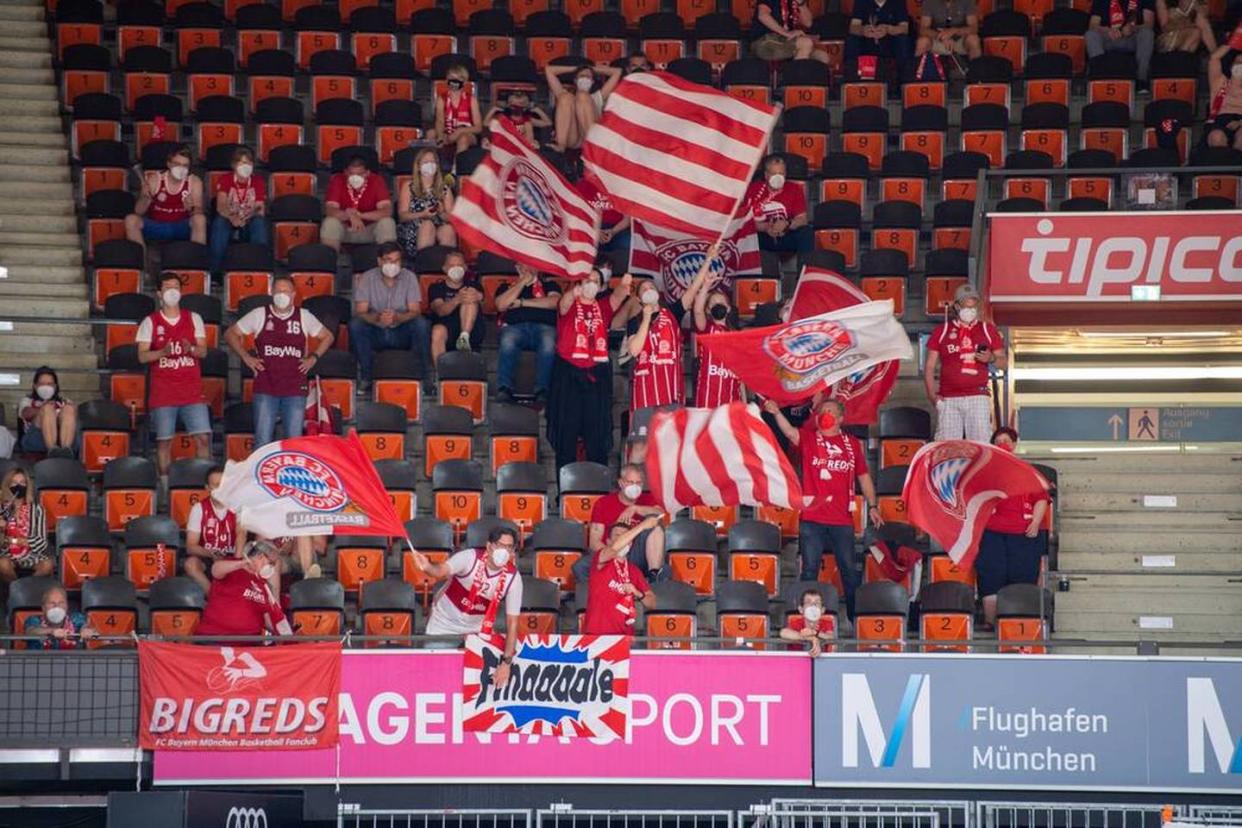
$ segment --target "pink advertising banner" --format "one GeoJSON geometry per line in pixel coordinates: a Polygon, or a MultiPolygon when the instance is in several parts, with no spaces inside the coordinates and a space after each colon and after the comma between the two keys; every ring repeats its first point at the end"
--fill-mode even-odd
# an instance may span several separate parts
{"type": "Polygon", "coordinates": [[[364,783],[456,781],[525,782],[603,782],[808,784],[811,778],[811,660],[804,654],[634,652],[630,664],[630,720],[626,739],[508,735],[464,732],[459,709],[462,692],[463,656],[460,651],[345,651],[341,670],[339,776],[337,749],[278,751],[155,752],[154,782],[163,785],[207,784],[364,783]]]}

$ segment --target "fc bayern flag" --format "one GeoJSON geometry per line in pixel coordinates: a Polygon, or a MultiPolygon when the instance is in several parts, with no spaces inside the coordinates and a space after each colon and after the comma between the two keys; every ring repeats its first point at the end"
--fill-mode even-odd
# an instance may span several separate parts
{"type": "Polygon", "coordinates": [[[600,214],[553,166],[526,143],[506,117],[491,121],[491,152],[462,184],[450,218],[459,236],[475,246],[529,265],[546,273],[576,280],[588,276],[594,263],[599,232],[600,214]]]}
{"type": "Polygon", "coordinates": [[[774,326],[700,336],[698,340],[701,346],[715,353],[717,359],[736,374],[745,386],[754,392],[783,405],[799,403],[843,380],[879,363],[912,358],[913,353],[909,338],[901,324],[894,318],[892,300],[868,302],[833,312],[774,326]]]}
{"type": "Polygon", "coordinates": [[[238,515],[238,525],[269,538],[322,534],[404,536],[405,530],[393,507],[372,462],[355,432],[346,437],[323,435],[286,439],[259,447],[246,460],[227,464],[215,498],[238,515]]]}
{"type": "MultiPolygon", "coordinates": [[[[702,266],[710,242],[634,219],[630,259],[630,272],[636,276],[653,278],[667,299],[678,302],[702,266]]],[[[722,278],[721,289],[731,291],[732,280],[739,276],[759,275],[762,271],[762,260],[753,218],[748,215],[733,222],[718,251],[712,270],[713,274],[722,278]]]]}
{"type": "Polygon", "coordinates": [[[902,494],[911,523],[934,538],[960,567],[968,567],[973,563],[985,525],[1000,501],[1008,497],[1044,495],[1049,490],[1048,482],[1030,465],[1010,453],[984,443],[957,440],[928,443],[917,452],[909,467],[902,494]]]}
{"type": "MultiPolygon", "coordinates": [[[[891,360],[873,365],[849,375],[832,386],[830,396],[841,401],[845,408],[845,423],[849,425],[868,425],[876,421],[879,408],[890,394],[899,374],[899,361],[891,360]]],[[[870,301],[859,287],[839,273],[828,269],[808,266],[804,268],[796,287],[791,303],[790,320],[795,321],[870,301]]]]}

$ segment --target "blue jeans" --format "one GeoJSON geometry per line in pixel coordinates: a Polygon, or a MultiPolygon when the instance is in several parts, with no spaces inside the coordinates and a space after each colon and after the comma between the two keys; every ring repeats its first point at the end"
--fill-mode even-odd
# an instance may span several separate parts
{"type": "Polygon", "coordinates": [[[782,236],[778,238],[762,232],[757,234],[761,250],[782,253],[809,252],[813,245],[813,238],[811,228],[804,226],[788,231],[782,236]]]}
{"type": "Polygon", "coordinates": [[[217,215],[213,220],[210,230],[209,239],[212,272],[217,274],[221,271],[227,248],[232,241],[243,242],[267,246],[270,242],[269,230],[265,217],[256,215],[240,228],[234,228],[227,218],[217,215]]]}
{"type": "Polygon", "coordinates": [[[855,554],[855,538],[853,525],[828,525],[805,520],[800,522],[799,535],[801,562],[801,581],[817,581],[823,555],[827,547],[831,547],[838,566],[845,595],[843,597],[852,617],[854,595],[859,579],[855,554]]]}
{"type": "Polygon", "coordinates": [[[162,222],[143,216],[143,236],[145,240],[157,242],[168,241],[188,241],[191,237],[191,228],[189,220],[174,222],[162,222]]]}
{"type": "Polygon", "coordinates": [[[368,383],[371,379],[372,365],[375,351],[388,350],[409,350],[420,354],[424,365],[424,377],[428,376],[431,370],[430,345],[430,324],[425,316],[419,315],[395,327],[383,328],[372,324],[357,316],[353,317],[349,323],[350,345],[360,369],[361,379],[368,383]]]}
{"type": "Polygon", "coordinates": [[[518,322],[500,327],[497,372],[497,384],[500,389],[513,391],[514,376],[520,351],[528,350],[537,352],[537,370],[535,384],[535,393],[547,391],[556,354],[557,332],[555,326],[532,322],[518,322]]]}
{"type": "Polygon", "coordinates": [[[274,440],[276,422],[278,417],[284,424],[286,438],[302,437],[304,424],[306,396],[288,396],[280,397],[272,395],[255,393],[253,397],[254,425],[254,444],[257,448],[274,440]]]}

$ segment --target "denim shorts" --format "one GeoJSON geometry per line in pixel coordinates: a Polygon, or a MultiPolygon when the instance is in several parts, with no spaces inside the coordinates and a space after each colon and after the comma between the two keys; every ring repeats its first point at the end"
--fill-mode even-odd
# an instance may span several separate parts
{"type": "Polygon", "coordinates": [[[178,415],[187,433],[192,435],[201,434],[209,434],[211,430],[210,414],[208,407],[204,402],[181,406],[169,406],[152,409],[149,414],[150,420],[155,430],[155,440],[160,441],[171,440],[175,434],[178,415]]]}
{"type": "Polygon", "coordinates": [[[152,241],[188,241],[191,237],[191,229],[189,220],[174,222],[162,222],[143,217],[143,235],[145,239],[152,241]]]}

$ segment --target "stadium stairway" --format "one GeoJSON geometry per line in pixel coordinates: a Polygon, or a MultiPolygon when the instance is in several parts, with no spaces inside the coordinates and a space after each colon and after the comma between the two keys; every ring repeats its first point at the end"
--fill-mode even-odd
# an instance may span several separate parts
{"type": "Polygon", "coordinates": [[[1175,648],[1178,641],[1242,640],[1242,465],[1242,455],[1179,453],[1029,457],[1057,467],[1059,479],[1059,544],[1057,565],[1062,586],[1068,583],[1069,591],[1056,593],[1056,637],[1156,641],[1175,648]]]}
{"type": "MultiPolygon", "coordinates": [[[[62,121],[53,64],[53,42],[49,39],[42,0],[0,0],[0,264],[8,274],[0,280],[0,322],[8,315],[85,319],[89,310],[65,126],[62,121]]],[[[81,325],[16,323],[0,326],[0,373],[7,382],[0,383],[0,397],[12,426],[14,407],[30,385],[30,369],[47,363],[61,371],[62,389],[72,398],[81,399],[98,394],[98,379],[90,373],[98,367],[89,330],[81,325]]]]}

